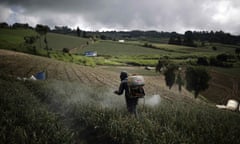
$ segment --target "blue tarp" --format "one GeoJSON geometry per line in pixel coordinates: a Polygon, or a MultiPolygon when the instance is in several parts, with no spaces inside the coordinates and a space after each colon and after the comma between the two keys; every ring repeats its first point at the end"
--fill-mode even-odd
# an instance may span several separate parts
{"type": "Polygon", "coordinates": [[[46,73],[44,71],[36,73],[35,77],[36,77],[37,80],[45,80],[46,78],[46,73]]]}

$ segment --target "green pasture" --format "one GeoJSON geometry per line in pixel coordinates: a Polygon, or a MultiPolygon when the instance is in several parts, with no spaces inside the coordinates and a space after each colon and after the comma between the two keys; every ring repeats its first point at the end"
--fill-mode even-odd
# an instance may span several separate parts
{"type": "Polygon", "coordinates": [[[24,41],[24,37],[27,36],[34,36],[38,34],[34,31],[29,29],[6,29],[0,28],[0,48],[2,49],[6,49],[19,50],[20,52],[21,48],[20,50],[20,46],[24,41]]]}
{"type": "MultiPolygon", "coordinates": [[[[139,56],[139,55],[147,57],[153,56],[152,57],[168,56],[171,58],[177,58],[182,56],[184,57],[207,56],[216,55],[220,53],[229,53],[234,54],[235,48],[239,48],[240,46],[227,45],[214,43],[208,44],[204,47],[198,47],[196,48],[184,46],[171,45],[167,44],[153,43],[148,43],[154,46],[154,48],[149,48],[143,46],[145,42],[141,41],[127,41],[124,43],[120,43],[116,41],[105,41],[99,40],[95,42],[90,41],[90,39],[81,38],[73,36],[51,33],[47,34],[48,47],[54,50],[61,51],[63,48],[76,49],[75,53],[80,55],[87,51],[97,51],[98,55],[109,56],[139,56]],[[218,49],[215,51],[211,49],[214,46],[218,49]]],[[[34,30],[28,29],[4,29],[0,28],[0,47],[6,49],[15,47],[17,49],[18,45],[24,42],[24,36],[37,36],[37,34],[34,30]]],[[[44,38],[42,35],[41,40],[41,45],[38,38],[37,42],[35,44],[37,48],[40,48],[40,44],[43,49],[45,46],[44,42],[44,38]]]]}
{"type": "MultiPolygon", "coordinates": [[[[154,43],[146,42],[154,47],[144,47],[145,41],[140,40],[130,41],[126,40],[125,43],[119,43],[118,41],[100,40],[99,39],[95,41],[89,39],[66,35],[51,33],[47,33],[46,38],[47,38],[48,46],[51,49],[50,54],[51,57],[57,59],[86,65],[135,65],[144,66],[148,65],[153,66],[157,64],[159,58],[166,57],[178,63],[184,63],[195,60],[199,57],[209,57],[214,56],[223,53],[235,54],[235,49],[240,47],[240,46],[227,45],[215,43],[206,43],[204,47],[191,47],[183,46],[171,45],[164,43],[154,43]],[[84,53],[87,51],[96,51],[99,57],[91,58],[84,58],[84,53]],[[61,53],[63,48],[67,48],[71,50],[71,55],[61,53]],[[215,52],[211,47],[216,47],[217,49],[215,52]]],[[[0,29],[0,48],[8,49],[30,53],[33,53],[31,48],[24,46],[24,36],[35,36],[39,35],[33,30],[27,29],[0,29]]],[[[45,49],[44,36],[43,36],[35,42],[36,50],[38,55],[48,55],[45,49]]]]}
{"type": "Polygon", "coordinates": [[[115,42],[111,41],[98,41],[92,44],[91,44],[84,48],[79,50],[78,53],[83,54],[84,54],[85,51],[97,51],[98,55],[113,56],[128,56],[145,55],[153,55],[155,54],[162,55],[167,52],[161,50],[146,48],[138,45],[132,44],[115,42]]]}
{"type": "MultiPolygon", "coordinates": [[[[88,40],[88,39],[81,38],[73,36],[58,34],[53,33],[49,33],[48,32],[47,37],[49,48],[52,48],[54,50],[62,51],[63,48],[67,48],[71,49],[76,48],[83,48],[86,44],[88,40]]],[[[42,44],[44,45],[43,41],[42,44]]]]}
{"type": "Polygon", "coordinates": [[[34,31],[30,29],[6,29],[0,28],[0,40],[3,41],[14,44],[16,44],[24,42],[24,41],[23,37],[26,36],[33,36],[38,34],[34,31]]]}

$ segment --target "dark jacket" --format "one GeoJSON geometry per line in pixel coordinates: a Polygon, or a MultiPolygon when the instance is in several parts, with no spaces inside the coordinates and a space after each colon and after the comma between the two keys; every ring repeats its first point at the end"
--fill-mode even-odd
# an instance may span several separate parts
{"type": "Polygon", "coordinates": [[[125,97],[129,97],[128,98],[130,97],[130,93],[128,87],[128,79],[126,78],[122,80],[119,87],[118,92],[117,94],[120,95],[122,95],[125,90],[125,97]]]}
{"type": "Polygon", "coordinates": [[[118,91],[116,92],[118,95],[122,95],[125,90],[125,97],[127,105],[127,107],[131,106],[132,105],[137,105],[138,101],[138,98],[132,98],[131,99],[129,90],[128,85],[128,79],[126,78],[122,80],[121,81],[118,91]]]}

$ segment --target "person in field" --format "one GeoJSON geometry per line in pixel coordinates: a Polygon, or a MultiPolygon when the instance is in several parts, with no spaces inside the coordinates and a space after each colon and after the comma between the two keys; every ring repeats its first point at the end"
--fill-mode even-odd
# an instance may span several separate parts
{"type": "Polygon", "coordinates": [[[118,95],[122,95],[124,92],[125,90],[125,98],[128,112],[133,115],[135,115],[136,119],[138,116],[137,111],[138,97],[131,97],[131,96],[128,85],[128,73],[124,71],[120,73],[120,78],[121,82],[118,90],[114,91],[114,93],[118,95]]]}

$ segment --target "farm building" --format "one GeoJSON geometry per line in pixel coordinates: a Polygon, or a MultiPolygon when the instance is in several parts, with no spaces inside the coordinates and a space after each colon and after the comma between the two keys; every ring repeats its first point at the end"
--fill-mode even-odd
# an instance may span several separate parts
{"type": "Polygon", "coordinates": [[[123,43],[126,41],[124,40],[120,40],[117,42],[123,43]]]}
{"type": "Polygon", "coordinates": [[[97,52],[95,51],[87,51],[86,53],[85,51],[85,56],[92,57],[96,57],[97,56],[97,52]]]}

